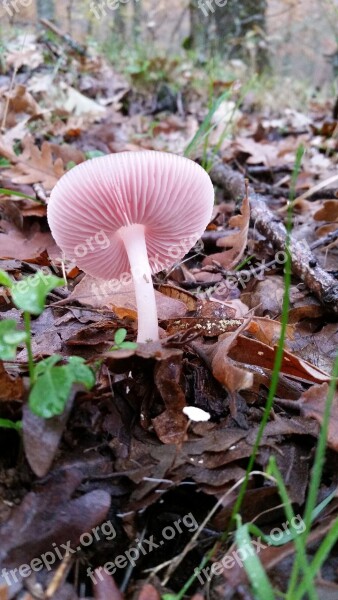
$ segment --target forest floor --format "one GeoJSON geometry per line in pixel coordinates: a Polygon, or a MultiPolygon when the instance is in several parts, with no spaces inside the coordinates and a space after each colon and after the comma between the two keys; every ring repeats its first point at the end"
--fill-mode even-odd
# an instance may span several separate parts
{"type": "Polygon", "coordinates": [[[60,37],[27,37],[24,46],[9,44],[3,58],[0,80],[0,217],[0,427],[0,600],[21,599],[170,600],[179,599],[338,598],[337,514],[338,397],[332,377],[338,345],[338,272],[337,261],[338,183],[337,166],[338,122],[332,118],[333,101],[311,101],[305,112],[259,105],[254,84],[219,78],[206,87],[203,67],[157,58],[118,74],[105,58],[90,56],[60,37]],[[49,230],[45,212],[52,189],[66,171],[91,158],[119,151],[157,150],[183,154],[205,166],[215,186],[216,201],[211,222],[202,237],[182,262],[154,276],[162,341],[135,345],[137,318],[133,289],[125,287],[119,294],[81,272],[74,262],[64,259],[49,230]],[[194,571],[208,555],[199,574],[194,571]],[[14,287],[25,277],[24,287],[14,287]],[[293,227],[287,232],[288,215],[293,227]]]}

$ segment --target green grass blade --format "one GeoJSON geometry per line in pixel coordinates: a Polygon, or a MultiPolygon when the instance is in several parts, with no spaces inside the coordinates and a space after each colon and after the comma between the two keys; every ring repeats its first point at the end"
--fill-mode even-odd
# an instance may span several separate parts
{"type": "Polygon", "coordinates": [[[236,516],[237,528],[235,537],[238,549],[241,553],[241,560],[255,595],[255,599],[260,600],[275,600],[274,592],[264,569],[252,545],[249,530],[248,524],[241,524],[241,520],[239,515],[236,516]]]}
{"type": "MultiPolygon", "coordinates": [[[[279,493],[283,502],[286,516],[288,520],[288,525],[293,529],[296,534],[293,539],[296,549],[296,559],[300,564],[305,577],[304,581],[306,581],[306,590],[310,599],[311,600],[318,600],[318,597],[314,589],[309,565],[308,564],[306,553],[306,549],[302,539],[302,533],[299,533],[292,525],[295,519],[295,516],[289,496],[281,474],[276,463],[275,457],[270,457],[268,472],[272,474],[275,478],[279,493]]],[[[306,530],[306,526],[304,522],[304,531],[306,530]]],[[[289,600],[293,600],[293,596],[291,596],[289,600]]]]}
{"type": "Polygon", "coordinates": [[[313,510],[311,519],[312,523],[326,507],[337,495],[337,488],[330,494],[313,510]]]}
{"type": "Polygon", "coordinates": [[[212,123],[212,118],[214,114],[218,109],[222,102],[230,96],[231,90],[226,90],[212,105],[206,116],[204,120],[200,125],[198,130],[191,141],[186,148],[184,154],[187,157],[191,155],[196,148],[210,133],[217,125],[212,123]]]}
{"type": "MultiPolygon", "coordinates": [[[[337,354],[333,369],[332,377],[329,388],[323,416],[323,420],[318,442],[316,450],[314,462],[304,514],[304,520],[306,528],[302,537],[302,542],[305,548],[310,529],[313,513],[314,513],[324,464],[326,445],[330,416],[336,388],[336,383],[338,376],[338,356],[337,354]]],[[[289,594],[290,599],[292,598],[296,588],[300,567],[299,562],[297,559],[294,564],[290,579],[289,594]]]]}
{"type": "Polygon", "coordinates": [[[4,188],[0,188],[0,194],[2,194],[8,196],[15,196],[33,201],[40,204],[44,204],[42,202],[35,197],[25,194],[21,192],[4,188]]]}
{"type": "MultiPolygon", "coordinates": [[[[338,539],[338,519],[332,528],[324,539],[317,551],[311,564],[310,565],[310,575],[313,581],[316,576],[321,568],[323,564],[330,552],[332,548],[336,543],[338,539]]],[[[308,586],[308,582],[304,579],[293,595],[291,600],[302,600],[306,592],[308,586]]]]}

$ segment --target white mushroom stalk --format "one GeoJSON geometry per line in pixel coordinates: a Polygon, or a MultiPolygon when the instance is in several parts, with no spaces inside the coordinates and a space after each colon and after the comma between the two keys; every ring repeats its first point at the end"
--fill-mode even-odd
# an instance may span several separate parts
{"type": "Polygon", "coordinates": [[[158,330],[158,320],[155,296],[155,292],[153,287],[151,271],[147,250],[145,236],[145,226],[140,224],[134,224],[119,228],[118,233],[124,244],[129,260],[131,273],[134,285],[138,317],[138,331],[137,342],[144,343],[150,341],[155,341],[159,339],[158,330]]]}

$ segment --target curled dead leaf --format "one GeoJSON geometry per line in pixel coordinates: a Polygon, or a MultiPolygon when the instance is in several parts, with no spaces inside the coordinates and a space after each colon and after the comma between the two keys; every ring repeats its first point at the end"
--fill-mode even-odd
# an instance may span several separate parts
{"type": "Polygon", "coordinates": [[[202,265],[212,265],[216,261],[222,265],[226,269],[231,269],[238,264],[244,253],[247,244],[247,240],[250,217],[250,211],[249,198],[246,196],[243,200],[241,210],[241,214],[233,216],[229,221],[229,227],[238,228],[238,231],[225,236],[217,240],[217,246],[225,248],[222,252],[210,255],[205,258],[202,265]]]}

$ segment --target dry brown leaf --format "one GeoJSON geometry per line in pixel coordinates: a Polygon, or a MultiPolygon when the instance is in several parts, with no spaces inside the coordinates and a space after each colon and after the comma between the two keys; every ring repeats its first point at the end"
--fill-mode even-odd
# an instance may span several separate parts
{"type": "Polygon", "coordinates": [[[317,221],[326,221],[330,223],[338,221],[338,204],[337,200],[328,200],[324,202],[323,207],[317,211],[314,215],[314,219],[317,221]]]}
{"type": "Polygon", "coordinates": [[[65,172],[62,159],[58,158],[54,161],[50,145],[47,141],[43,143],[40,150],[34,143],[32,138],[29,134],[23,141],[23,153],[18,156],[0,140],[0,154],[12,162],[13,166],[5,171],[4,175],[10,177],[14,183],[21,184],[43,183],[47,190],[51,190],[65,172]]]}
{"type": "MultiPolygon", "coordinates": [[[[90,306],[94,308],[100,308],[107,306],[115,311],[119,309],[127,309],[127,315],[137,314],[136,307],[136,302],[133,283],[121,284],[118,287],[111,282],[95,279],[87,274],[75,288],[69,297],[69,300],[75,300],[84,305],[90,306]]],[[[184,316],[186,312],[186,306],[182,301],[169,297],[155,291],[156,302],[157,306],[159,319],[165,320],[169,318],[184,316]]]]}
{"type": "Polygon", "coordinates": [[[60,98],[55,95],[54,99],[55,101],[55,105],[61,107],[69,113],[73,113],[77,116],[88,114],[92,115],[93,117],[102,116],[107,110],[97,102],[82,94],[74,88],[65,84],[64,83],[62,91],[62,98],[60,98]]]}
{"type": "Polygon", "coordinates": [[[172,285],[166,285],[162,284],[164,285],[157,286],[157,290],[162,294],[171,298],[173,298],[182,302],[186,305],[188,311],[192,311],[196,310],[197,304],[197,298],[192,294],[183,290],[172,285]]]}
{"type": "MultiPolygon", "coordinates": [[[[270,346],[273,346],[277,344],[280,337],[281,331],[281,323],[278,321],[263,317],[254,317],[252,323],[256,325],[255,331],[251,330],[257,340],[262,342],[270,346]]],[[[294,339],[295,333],[295,325],[288,325],[286,329],[286,340],[290,340],[294,339]]]]}
{"type": "Polygon", "coordinates": [[[137,596],[136,600],[161,600],[161,597],[159,593],[156,589],[152,584],[146,583],[142,588],[140,591],[139,595],[137,596]]]}
{"type": "Polygon", "coordinates": [[[60,158],[66,166],[70,162],[74,162],[75,164],[79,164],[85,161],[86,157],[84,153],[80,150],[74,146],[69,144],[63,144],[61,145],[53,143],[49,143],[50,148],[55,158],[60,158]]]}
{"type": "Polygon", "coordinates": [[[250,164],[261,164],[269,166],[272,166],[279,163],[278,156],[278,146],[274,144],[263,143],[257,142],[251,138],[240,138],[238,137],[235,142],[235,147],[237,151],[250,155],[250,158],[246,161],[250,164]]]}
{"type": "Polygon", "coordinates": [[[0,600],[8,600],[8,587],[4,585],[5,586],[0,585],[0,600]]]}
{"type": "Polygon", "coordinates": [[[194,315],[177,319],[167,320],[167,331],[170,335],[181,331],[183,332],[188,330],[205,336],[212,337],[218,336],[224,333],[235,331],[242,325],[244,319],[236,317],[236,307],[232,307],[216,302],[206,302],[199,305],[194,315]]]}
{"type": "Polygon", "coordinates": [[[10,376],[5,369],[3,365],[2,361],[0,361],[0,401],[5,401],[18,400],[22,399],[23,391],[24,391],[23,380],[19,377],[15,378],[10,376]]]}
{"type": "Polygon", "coordinates": [[[124,600],[124,596],[119,589],[114,579],[105,569],[99,568],[94,571],[94,575],[96,583],[93,587],[94,597],[95,600],[107,600],[109,597],[109,600],[124,600]]]}
{"type": "MultiPolygon", "coordinates": [[[[323,383],[320,385],[315,385],[305,391],[296,403],[301,409],[301,414],[306,417],[313,418],[322,425],[326,402],[328,395],[329,387],[328,383],[323,383]]],[[[328,444],[333,450],[338,451],[338,392],[336,392],[334,396],[330,417],[328,435],[328,444]]]]}
{"type": "Polygon", "coordinates": [[[66,426],[73,404],[74,397],[82,386],[73,386],[71,393],[64,410],[62,414],[49,419],[45,419],[36,415],[29,409],[28,405],[24,405],[23,416],[23,439],[25,454],[27,460],[34,473],[39,477],[43,477],[48,473],[57,452],[62,434],[66,426]],[[40,451],[43,447],[43,452],[40,451]]]}
{"type": "Polygon", "coordinates": [[[234,332],[220,336],[218,343],[209,348],[204,346],[200,349],[206,354],[211,361],[211,366],[214,377],[232,394],[238,391],[252,387],[253,381],[253,374],[239,366],[229,357],[230,350],[236,346],[239,335],[248,325],[248,320],[234,332]]]}
{"type": "Polygon", "coordinates": [[[38,104],[33,97],[27,90],[25,86],[19,83],[15,88],[9,95],[9,104],[8,108],[15,113],[25,113],[31,115],[37,115],[41,114],[41,110],[38,104]]]}
{"type": "Polygon", "coordinates": [[[155,367],[155,384],[165,404],[165,411],[151,420],[158,437],[162,443],[169,444],[182,443],[186,437],[188,420],[182,411],[186,405],[185,394],[180,383],[182,376],[182,356],[178,354],[167,359],[161,360],[155,367]]]}
{"type": "Polygon", "coordinates": [[[15,69],[19,69],[23,66],[27,66],[31,69],[35,69],[41,64],[43,64],[44,60],[43,52],[37,47],[36,43],[29,43],[25,38],[25,45],[18,50],[14,50],[10,52],[6,55],[6,62],[9,67],[13,67],[15,69]]]}
{"type": "MultiPolygon", "coordinates": [[[[243,336],[239,336],[237,340],[237,344],[232,347],[230,352],[231,358],[238,361],[272,370],[274,365],[275,357],[276,347],[271,347],[259,341],[243,336]]],[[[281,369],[281,373],[315,383],[320,383],[330,381],[330,375],[319,369],[315,366],[289,352],[284,349],[283,359],[281,369]]]]}
{"type": "MultiPolygon", "coordinates": [[[[6,234],[0,234],[0,259],[13,258],[30,262],[35,259],[40,257],[47,251],[50,256],[56,256],[59,251],[50,233],[42,233],[38,231],[33,234],[31,238],[27,239],[24,233],[14,230],[6,234]]],[[[42,264],[48,264],[44,258],[42,264]]]]}
{"type": "Polygon", "coordinates": [[[206,257],[203,262],[203,265],[212,265],[215,261],[221,264],[226,269],[231,269],[238,264],[244,253],[247,244],[247,240],[249,225],[250,213],[249,199],[247,195],[243,200],[241,210],[241,214],[233,216],[229,221],[229,227],[238,228],[238,231],[222,238],[217,241],[217,246],[226,248],[223,252],[212,254],[206,257]]]}

